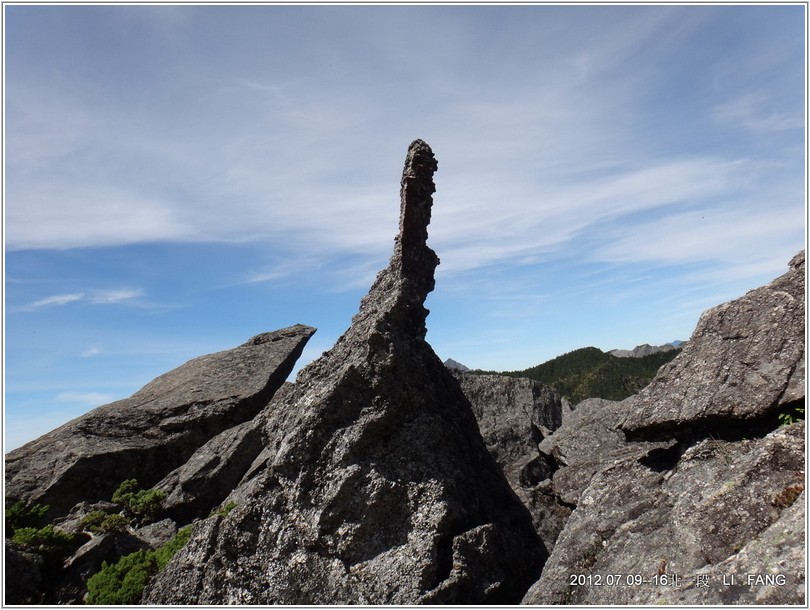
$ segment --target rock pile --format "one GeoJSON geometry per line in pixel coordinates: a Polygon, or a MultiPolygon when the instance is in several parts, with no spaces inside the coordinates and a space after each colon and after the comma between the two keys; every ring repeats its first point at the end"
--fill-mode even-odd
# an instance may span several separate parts
{"type": "Polygon", "coordinates": [[[560,466],[553,476],[553,492],[559,499],[576,507],[561,534],[540,579],[522,600],[529,604],[804,604],[804,495],[805,465],[804,421],[793,421],[804,405],[804,256],[802,252],[791,261],[789,272],[768,285],[705,313],[683,353],[662,369],[650,385],[639,394],[619,403],[599,400],[584,401],[539,448],[560,466]]]}

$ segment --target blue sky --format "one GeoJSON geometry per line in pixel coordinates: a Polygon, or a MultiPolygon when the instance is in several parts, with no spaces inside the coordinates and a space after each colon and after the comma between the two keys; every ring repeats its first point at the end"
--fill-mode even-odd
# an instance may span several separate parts
{"type": "Polygon", "coordinates": [[[804,5],[583,6],[5,6],[5,451],[101,404],[128,396],[153,378],[191,358],[237,345],[259,333],[301,322],[318,328],[299,364],[305,364],[330,347],[348,325],[376,272],[387,265],[397,227],[399,178],[407,146],[415,137],[427,140],[439,160],[429,243],[441,258],[435,290],[429,297],[428,339],[438,354],[481,369],[520,370],[579,347],[622,348],[689,338],[701,312],[778,277],[805,241],[804,5]]]}

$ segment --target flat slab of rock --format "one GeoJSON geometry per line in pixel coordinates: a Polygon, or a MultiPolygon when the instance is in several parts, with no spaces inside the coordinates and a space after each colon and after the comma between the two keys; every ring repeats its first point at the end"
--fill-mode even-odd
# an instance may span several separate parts
{"type": "Polygon", "coordinates": [[[204,517],[224,500],[238,484],[246,472],[263,448],[261,430],[261,422],[257,418],[227,429],[207,442],[192,455],[187,462],[167,475],[154,487],[167,493],[163,505],[166,513],[186,522],[196,517],[204,517]]]}
{"type": "Polygon", "coordinates": [[[53,515],[65,514],[80,501],[108,500],[123,479],[135,478],[145,487],[151,486],[172,470],[182,464],[204,443],[224,430],[251,419],[261,410],[285,380],[315,329],[300,324],[275,332],[262,334],[233,349],[197,358],[155,379],[129,398],[100,407],[9,453],[6,457],[6,499],[50,504],[53,515]]]}
{"type": "Polygon", "coordinates": [[[711,309],[703,314],[688,344],[672,362],[664,366],[649,385],[633,398],[621,427],[630,438],[651,438],[656,436],[685,435],[697,428],[718,427],[723,424],[760,420],[774,414],[781,406],[804,398],[805,360],[805,254],[801,252],[791,260],[789,271],[769,284],[751,291],[741,298],[711,309]]]}

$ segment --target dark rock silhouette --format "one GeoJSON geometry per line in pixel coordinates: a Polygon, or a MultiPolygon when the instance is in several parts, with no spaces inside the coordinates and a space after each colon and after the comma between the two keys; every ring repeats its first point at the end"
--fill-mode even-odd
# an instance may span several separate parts
{"type": "Polygon", "coordinates": [[[224,430],[251,419],[264,407],[289,374],[314,329],[303,324],[255,337],[237,348],[197,358],[155,379],[129,398],[100,407],[9,453],[6,457],[6,503],[21,500],[51,505],[51,516],[65,515],[77,502],[107,500],[123,480],[134,478],[147,488],[186,461],[199,447],[224,430]]]}
{"type": "Polygon", "coordinates": [[[552,486],[554,496],[575,507],[540,578],[523,599],[526,604],[804,604],[804,466],[805,462],[804,421],[791,422],[804,406],[804,252],[790,262],[790,271],[770,284],[705,313],[683,353],[663,367],[647,389],[621,402],[583,401],[564,421],[560,428],[540,444],[540,450],[557,463],[552,486]],[[769,583],[765,577],[781,579],[780,584],[769,583]],[[618,585],[607,580],[622,575],[618,585]]]}
{"type": "Polygon", "coordinates": [[[485,447],[469,402],[456,381],[425,341],[425,298],[434,285],[433,272],[439,260],[426,243],[436,162],[428,145],[418,139],[408,149],[401,189],[400,231],[390,263],[377,277],[352,324],[331,350],[302,370],[288,396],[274,404],[263,431],[267,445],[230,498],[238,504],[226,517],[216,516],[197,523],[190,540],[152,585],[143,600],[147,603],[196,603],[301,604],[516,603],[538,574],[546,555],[527,514],[485,447]]]}

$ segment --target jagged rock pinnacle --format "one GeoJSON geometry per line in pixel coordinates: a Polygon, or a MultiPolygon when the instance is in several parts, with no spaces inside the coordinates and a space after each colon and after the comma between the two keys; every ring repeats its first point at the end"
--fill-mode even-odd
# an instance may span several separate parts
{"type": "Polygon", "coordinates": [[[470,404],[459,385],[425,340],[425,297],[433,287],[437,256],[426,244],[434,184],[431,177],[438,166],[428,145],[418,140],[410,145],[402,178],[400,230],[389,265],[379,273],[350,327],[330,350],[301,370],[289,393],[268,405],[263,431],[264,449],[227,500],[238,506],[226,516],[198,521],[188,543],[151,585],[143,601],[148,604],[450,604],[515,603],[536,579],[547,553],[523,507],[484,444],[470,404]]]}
{"type": "Polygon", "coordinates": [[[427,246],[427,227],[431,219],[432,195],[435,191],[433,175],[437,168],[437,162],[429,145],[418,138],[409,147],[402,176],[400,195],[401,200],[399,230],[394,257],[400,256],[402,278],[413,281],[417,289],[423,289],[425,296],[434,288],[434,272],[439,260],[434,251],[427,246]]]}
{"type": "Polygon", "coordinates": [[[434,273],[440,259],[427,244],[427,227],[430,221],[432,204],[432,195],[435,191],[433,176],[438,164],[428,144],[418,138],[409,145],[401,181],[399,232],[395,239],[395,248],[387,268],[379,273],[369,292],[362,300],[359,312],[353,320],[353,327],[363,326],[363,320],[375,319],[380,331],[386,334],[395,334],[424,338],[426,334],[425,320],[429,312],[424,306],[426,296],[435,288],[434,273]]]}

